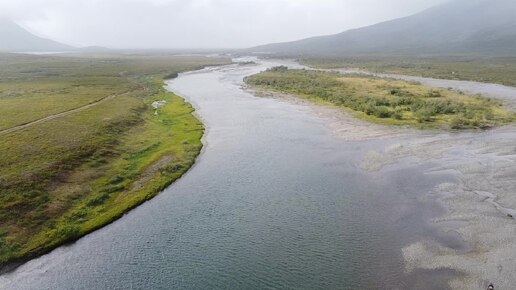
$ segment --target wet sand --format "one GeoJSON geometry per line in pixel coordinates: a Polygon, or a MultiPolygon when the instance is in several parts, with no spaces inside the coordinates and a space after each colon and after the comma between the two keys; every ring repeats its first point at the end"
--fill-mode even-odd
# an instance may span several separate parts
{"type": "MultiPolygon", "coordinates": [[[[440,184],[431,192],[427,193],[425,198],[438,200],[446,209],[445,214],[430,221],[445,234],[455,235],[465,243],[466,247],[453,247],[431,240],[422,240],[412,243],[401,250],[406,262],[406,273],[415,277],[426,271],[441,272],[450,279],[449,286],[453,289],[486,289],[489,282],[493,282],[498,289],[513,289],[516,284],[516,223],[513,217],[516,217],[516,124],[484,131],[444,132],[440,131],[423,131],[407,128],[376,125],[354,118],[351,113],[334,107],[317,104],[288,95],[262,91],[254,91],[257,95],[272,98],[280,98],[284,100],[308,106],[325,121],[336,137],[351,141],[359,141],[383,138],[400,138],[401,142],[390,145],[382,151],[370,151],[364,157],[360,166],[367,171],[377,171],[405,160],[412,159],[416,162],[429,165],[428,174],[437,173],[448,173],[457,177],[457,182],[440,184]]],[[[438,87],[444,86],[480,94],[502,98],[510,108],[516,103],[516,88],[470,82],[438,80],[428,80],[417,78],[417,81],[438,87]],[[494,88],[491,94],[488,88],[494,88]]]]}
{"type": "MultiPolygon", "coordinates": [[[[438,167],[433,169],[443,171],[449,170],[456,171],[460,181],[456,183],[445,183],[435,188],[434,192],[448,209],[448,213],[432,222],[444,230],[457,232],[471,248],[464,253],[425,241],[417,242],[403,249],[407,271],[412,271],[419,268],[426,269],[437,269],[448,268],[465,273],[463,277],[451,281],[452,289],[486,289],[488,282],[492,281],[499,289],[513,289],[516,284],[516,241],[514,237],[516,230],[516,224],[513,218],[516,207],[516,178],[515,126],[509,126],[482,133],[459,135],[437,141],[433,140],[423,141],[418,144],[410,144],[408,149],[395,150],[402,156],[410,151],[420,151],[423,158],[435,154],[441,154],[438,167]]],[[[392,157],[396,154],[386,153],[392,157]]]]}
{"type": "Polygon", "coordinates": [[[156,198],[134,210],[115,223],[81,239],[76,243],[29,262],[12,273],[0,277],[0,289],[19,289],[176,288],[219,289],[250,287],[335,289],[485,289],[489,280],[499,289],[513,289],[516,282],[514,262],[516,223],[508,216],[516,206],[514,177],[516,173],[516,125],[488,130],[454,133],[375,125],[353,118],[352,114],[330,106],[318,105],[289,96],[261,94],[266,97],[283,98],[279,101],[261,99],[240,90],[242,78],[264,68],[231,65],[187,74],[173,81],[171,88],[195,103],[208,129],[205,140],[208,147],[192,171],[156,198]]]}
{"type": "Polygon", "coordinates": [[[310,106],[257,97],[241,90],[244,77],[278,64],[274,62],[257,66],[231,65],[184,74],[170,82],[170,89],[195,104],[206,125],[205,150],[192,170],[157,197],[132,211],[116,222],[69,245],[25,264],[13,272],[0,276],[0,289],[69,289],[130,288],[227,289],[253,288],[290,289],[446,289],[447,281],[458,274],[448,270],[417,270],[405,276],[405,265],[401,249],[425,237],[435,237],[439,242],[452,248],[464,248],[454,235],[443,235],[427,224],[442,212],[441,206],[431,201],[419,201],[439,183],[455,181],[446,174],[425,175],[426,166],[407,162],[371,172],[361,169],[362,157],[370,150],[382,151],[389,144],[412,137],[406,131],[389,139],[390,128],[361,123],[337,111],[333,117],[325,108],[311,111],[310,106]]]}
{"type": "Polygon", "coordinates": [[[245,89],[256,96],[275,99],[279,99],[290,103],[307,106],[320,118],[324,120],[326,125],[332,132],[334,137],[348,141],[363,141],[368,140],[406,136],[417,131],[408,127],[402,127],[388,126],[371,123],[354,117],[352,112],[330,105],[320,104],[316,104],[308,100],[296,97],[292,95],[264,90],[251,88],[246,85],[245,89]]]}

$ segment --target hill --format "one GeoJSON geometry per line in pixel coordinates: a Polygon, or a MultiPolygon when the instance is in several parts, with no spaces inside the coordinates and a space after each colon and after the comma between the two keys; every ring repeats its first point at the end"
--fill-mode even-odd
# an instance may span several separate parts
{"type": "Polygon", "coordinates": [[[72,47],[58,42],[36,36],[12,21],[5,19],[0,19],[0,39],[3,39],[0,43],[0,51],[9,52],[26,52],[30,51],[35,52],[66,51],[73,49],[72,47]]]}
{"type": "Polygon", "coordinates": [[[516,55],[516,2],[512,0],[455,0],[439,6],[434,7],[414,15],[381,23],[363,28],[355,29],[334,35],[315,37],[292,42],[264,45],[250,49],[251,52],[264,53],[310,55],[356,55],[385,53],[438,54],[475,54],[516,55]]]}

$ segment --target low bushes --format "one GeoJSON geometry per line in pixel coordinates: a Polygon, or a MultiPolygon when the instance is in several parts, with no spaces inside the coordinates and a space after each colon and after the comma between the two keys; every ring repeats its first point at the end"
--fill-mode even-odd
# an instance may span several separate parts
{"type": "Polygon", "coordinates": [[[451,90],[431,89],[418,83],[359,75],[344,76],[340,74],[320,71],[298,70],[290,70],[285,67],[276,67],[245,79],[246,83],[258,87],[324,101],[338,106],[342,106],[363,114],[384,123],[403,125],[404,124],[429,127],[443,127],[455,129],[476,128],[485,128],[513,120],[513,114],[505,111],[499,101],[480,96],[467,96],[462,93],[451,90]]]}

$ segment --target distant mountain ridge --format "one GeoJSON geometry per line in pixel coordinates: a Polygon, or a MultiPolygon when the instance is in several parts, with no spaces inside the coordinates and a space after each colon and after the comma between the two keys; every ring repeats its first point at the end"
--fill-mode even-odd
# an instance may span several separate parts
{"type": "Polygon", "coordinates": [[[315,37],[292,42],[264,45],[249,49],[249,51],[263,53],[290,54],[362,54],[395,53],[441,54],[466,53],[483,53],[507,55],[516,55],[516,0],[455,0],[411,16],[397,19],[362,28],[350,30],[334,35],[315,37]]]}
{"type": "Polygon", "coordinates": [[[12,21],[7,19],[0,19],[0,52],[43,52],[62,51],[66,51],[74,49],[73,47],[51,40],[39,37],[31,33],[12,21]]]}

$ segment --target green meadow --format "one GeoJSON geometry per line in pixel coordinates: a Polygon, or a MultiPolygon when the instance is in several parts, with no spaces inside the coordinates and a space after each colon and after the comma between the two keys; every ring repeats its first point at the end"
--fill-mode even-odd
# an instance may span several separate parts
{"type": "Polygon", "coordinates": [[[0,54],[0,131],[39,120],[46,117],[94,104],[83,110],[64,115],[5,134],[0,134],[0,264],[4,265],[46,252],[59,245],[76,239],[118,218],[128,210],[151,198],[186,172],[193,164],[202,147],[203,124],[193,115],[194,108],[182,98],[164,90],[164,79],[176,76],[181,72],[198,69],[210,65],[227,64],[229,60],[220,58],[188,57],[165,55],[91,55],[35,56],[12,54],[0,54]],[[167,101],[164,105],[155,110],[151,104],[155,101],[167,101]]]}

